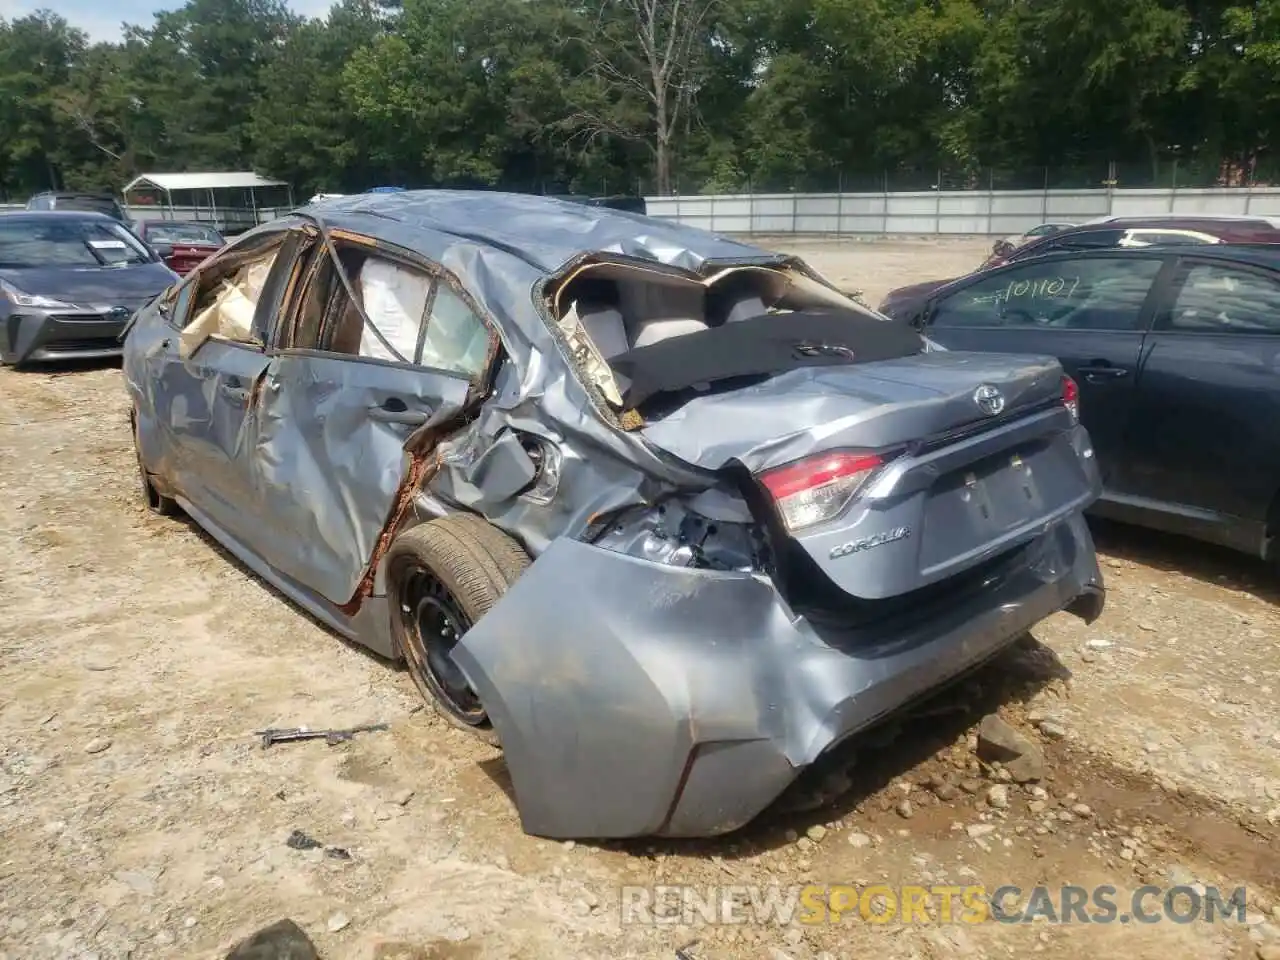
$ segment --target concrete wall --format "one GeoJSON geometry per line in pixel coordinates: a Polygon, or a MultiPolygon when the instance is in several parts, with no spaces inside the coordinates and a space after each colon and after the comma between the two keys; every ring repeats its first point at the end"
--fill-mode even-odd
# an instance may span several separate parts
{"type": "Polygon", "coordinates": [[[720,233],[743,234],[995,235],[1016,234],[1044,221],[1081,222],[1104,216],[1134,216],[1174,213],[1188,215],[1249,215],[1280,217],[1280,188],[1228,189],[1172,189],[1011,191],[943,191],[886,193],[733,195],[646,198],[649,215],[720,233]]]}

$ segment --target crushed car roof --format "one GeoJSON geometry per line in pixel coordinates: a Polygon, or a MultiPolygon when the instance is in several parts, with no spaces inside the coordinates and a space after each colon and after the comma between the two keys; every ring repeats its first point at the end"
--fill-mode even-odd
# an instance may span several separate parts
{"type": "Polygon", "coordinates": [[[329,199],[322,205],[303,207],[300,213],[322,217],[328,224],[348,227],[381,236],[437,259],[438,248],[462,240],[501,250],[545,274],[553,273],[578,256],[601,253],[634,257],[694,271],[710,260],[778,262],[786,258],[723,236],[611,208],[593,207],[549,197],[484,191],[421,190],[386,194],[367,194],[329,199]]]}

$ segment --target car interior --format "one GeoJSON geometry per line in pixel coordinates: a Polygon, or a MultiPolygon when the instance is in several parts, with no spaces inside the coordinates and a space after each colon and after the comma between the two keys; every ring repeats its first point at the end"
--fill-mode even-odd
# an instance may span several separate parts
{"type": "Polygon", "coordinates": [[[632,409],[655,393],[683,388],[710,389],[712,383],[780,372],[794,366],[857,361],[919,352],[923,343],[915,332],[884,320],[833,289],[791,268],[731,267],[703,279],[627,264],[602,262],[585,266],[566,277],[549,296],[549,305],[583,373],[618,409],[632,409]]]}
{"type": "MultiPolygon", "coordinates": [[[[298,309],[290,327],[281,332],[280,347],[310,349],[375,359],[413,363],[474,378],[487,368],[491,342],[488,327],[456,292],[436,276],[353,243],[336,243],[339,261],[357,299],[353,302],[327,251],[317,244],[303,268],[304,279],[297,297],[298,309]]],[[[211,336],[241,342],[252,342],[254,313],[281,245],[277,242],[212,264],[200,273],[192,318],[182,332],[181,349],[185,359],[211,336]]]]}
{"type": "Polygon", "coordinates": [[[189,358],[210,336],[238,342],[254,342],[253,320],[256,306],[281,246],[281,239],[264,248],[258,246],[211,265],[197,276],[191,311],[180,336],[179,353],[183,359],[189,358]]]}
{"type": "Polygon", "coordinates": [[[442,277],[357,246],[337,244],[338,257],[357,300],[353,301],[327,253],[319,247],[314,255],[319,258],[304,284],[296,324],[288,335],[287,346],[305,349],[316,349],[368,358],[409,363],[475,378],[486,370],[493,340],[487,325],[442,277]]]}
{"type": "Polygon", "coordinates": [[[1116,262],[1103,259],[1049,263],[1030,269],[1025,268],[1016,275],[987,279],[954,295],[949,303],[942,304],[940,313],[946,325],[987,326],[1030,326],[1075,329],[1115,330],[1132,329],[1138,324],[1142,308],[1160,264],[1158,260],[1129,260],[1116,267],[1116,262]]]}
{"type": "Polygon", "coordinates": [[[1202,264],[1191,268],[1171,312],[1170,325],[1171,329],[1199,332],[1230,330],[1241,332],[1273,332],[1277,327],[1276,317],[1280,315],[1280,286],[1265,278],[1215,265],[1202,264]]]}

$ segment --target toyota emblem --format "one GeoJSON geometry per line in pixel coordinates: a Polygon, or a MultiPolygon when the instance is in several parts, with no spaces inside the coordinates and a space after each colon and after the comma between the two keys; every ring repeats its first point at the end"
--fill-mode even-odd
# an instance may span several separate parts
{"type": "Polygon", "coordinates": [[[983,384],[977,388],[973,396],[974,401],[981,411],[989,416],[997,416],[1002,412],[1005,406],[1005,400],[1001,392],[995,387],[989,384],[983,384]]]}

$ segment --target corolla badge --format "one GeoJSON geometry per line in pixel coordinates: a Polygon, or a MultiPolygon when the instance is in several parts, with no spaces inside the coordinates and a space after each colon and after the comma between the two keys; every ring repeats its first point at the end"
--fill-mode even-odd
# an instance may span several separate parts
{"type": "Polygon", "coordinates": [[[1001,413],[1005,406],[1005,398],[997,388],[989,384],[983,384],[976,389],[973,395],[973,400],[982,412],[990,416],[995,416],[1001,413]]]}
{"type": "Polygon", "coordinates": [[[858,552],[862,552],[882,545],[910,537],[910,531],[908,527],[902,526],[877,534],[850,541],[834,547],[829,554],[830,559],[838,559],[858,552]]]}
{"type": "Polygon", "coordinates": [[[133,311],[126,307],[122,306],[116,306],[111,308],[108,312],[110,319],[121,322],[126,321],[132,316],[133,311]]]}

